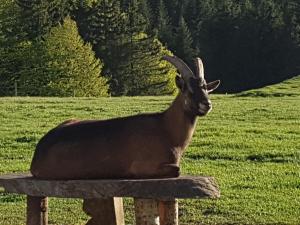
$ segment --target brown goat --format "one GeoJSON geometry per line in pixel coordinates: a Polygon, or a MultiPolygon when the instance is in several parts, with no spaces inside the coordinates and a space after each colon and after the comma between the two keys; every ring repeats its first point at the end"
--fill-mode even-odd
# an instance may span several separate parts
{"type": "Polygon", "coordinates": [[[180,91],[177,97],[168,109],[160,113],[146,114],[132,116],[107,120],[78,121],[74,120],[66,121],[50,131],[41,139],[37,145],[31,165],[31,172],[36,178],[53,179],[82,179],[105,178],[156,178],[175,177],[179,176],[179,164],[181,156],[191,140],[196,125],[197,117],[206,115],[211,109],[211,103],[207,94],[219,86],[220,81],[216,81],[206,84],[202,61],[197,57],[196,64],[196,74],[181,60],[174,56],[165,56],[164,59],[170,62],[177,68],[181,75],[176,77],[176,84],[180,91]]]}

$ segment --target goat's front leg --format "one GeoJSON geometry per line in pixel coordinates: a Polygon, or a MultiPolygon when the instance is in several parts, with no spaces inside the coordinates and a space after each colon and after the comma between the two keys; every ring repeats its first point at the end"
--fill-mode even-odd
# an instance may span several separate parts
{"type": "Polygon", "coordinates": [[[179,177],[180,175],[180,169],[178,165],[174,164],[162,164],[159,168],[159,169],[158,173],[162,176],[160,177],[168,178],[175,177],[179,177]]]}

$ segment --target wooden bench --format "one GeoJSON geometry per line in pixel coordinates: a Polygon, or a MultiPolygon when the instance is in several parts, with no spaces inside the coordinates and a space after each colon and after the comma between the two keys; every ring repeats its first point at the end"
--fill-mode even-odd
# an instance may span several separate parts
{"type": "Polygon", "coordinates": [[[183,177],[167,179],[118,180],[69,180],[65,181],[59,180],[40,180],[32,178],[29,174],[13,174],[9,175],[0,176],[0,186],[4,187],[5,192],[23,194],[27,195],[27,225],[48,225],[48,197],[71,198],[79,198],[84,199],[83,206],[84,212],[92,218],[87,223],[87,225],[124,225],[124,217],[122,197],[134,197],[135,216],[137,225],[178,225],[178,198],[217,198],[221,195],[215,181],[212,177],[183,177]]]}

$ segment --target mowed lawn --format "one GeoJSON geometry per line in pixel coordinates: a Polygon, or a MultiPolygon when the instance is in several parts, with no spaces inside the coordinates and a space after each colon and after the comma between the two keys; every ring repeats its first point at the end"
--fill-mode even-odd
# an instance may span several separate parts
{"type": "MultiPolygon", "coordinates": [[[[300,224],[300,97],[297,93],[285,95],[284,87],[280,90],[283,94],[277,95],[272,94],[277,90],[268,88],[263,94],[246,93],[238,96],[230,95],[212,95],[214,108],[208,116],[199,119],[196,131],[191,144],[185,153],[181,165],[182,174],[215,176],[221,189],[221,198],[217,200],[180,200],[180,224],[294,224],[300,224]]],[[[136,97],[106,98],[0,98],[0,174],[28,171],[35,146],[42,135],[59,123],[69,118],[92,119],[96,118],[104,119],[141,113],[161,111],[167,108],[174,97],[136,97]]],[[[84,224],[88,218],[81,210],[81,200],[71,200],[50,198],[49,223],[58,225],[84,224]]],[[[16,225],[25,224],[25,196],[6,194],[0,189],[0,225],[12,224],[16,225]]],[[[125,202],[126,214],[126,224],[133,224],[132,200],[127,198],[125,202]]]]}

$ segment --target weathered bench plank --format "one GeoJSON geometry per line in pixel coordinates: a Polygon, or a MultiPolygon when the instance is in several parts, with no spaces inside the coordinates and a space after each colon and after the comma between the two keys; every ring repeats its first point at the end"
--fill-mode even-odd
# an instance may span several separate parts
{"type": "Polygon", "coordinates": [[[100,224],[115,225],[124,225],[124,216],[122,198],[117,197],[133,197],[134,199],[136,222],[137,225],[178,225],[178,203],[177,198],[218,198],[220,195],[219,189],[213,177],[198,177],[186,176],[177,178],[159,179],[145,179],[129,180],[125,179],[103,180],[41,180],[33,178],[30,174],[13,174],[0,176],[0,187],[4,187],[6,192],[10,193],[27,194],[27,225],[48,225],[48,219],[47,211],[48,205],[48,197],[79,198],[84,199],[83,210],[91,217],[86,225],[96,225],[100,224]]]}
{"type": "Polygon", "coordinates": [[[146,179],[128,180],[126,179],[110,180],[39,180],[34,178],[28,174],[15,174],[0,176],[0,186],[4,187],[5,191],[11,193],[25,194],[32,196],[46,196],[51,197],[74,198],[92,199],[99,198],[122,197],[130,197],[146,199],[166,199],[164,200],[179,198],[218,198],[220,195],[219,189],[213,177],[201,177],[185,176],[177,178],[159,179],[146,179]]]}

